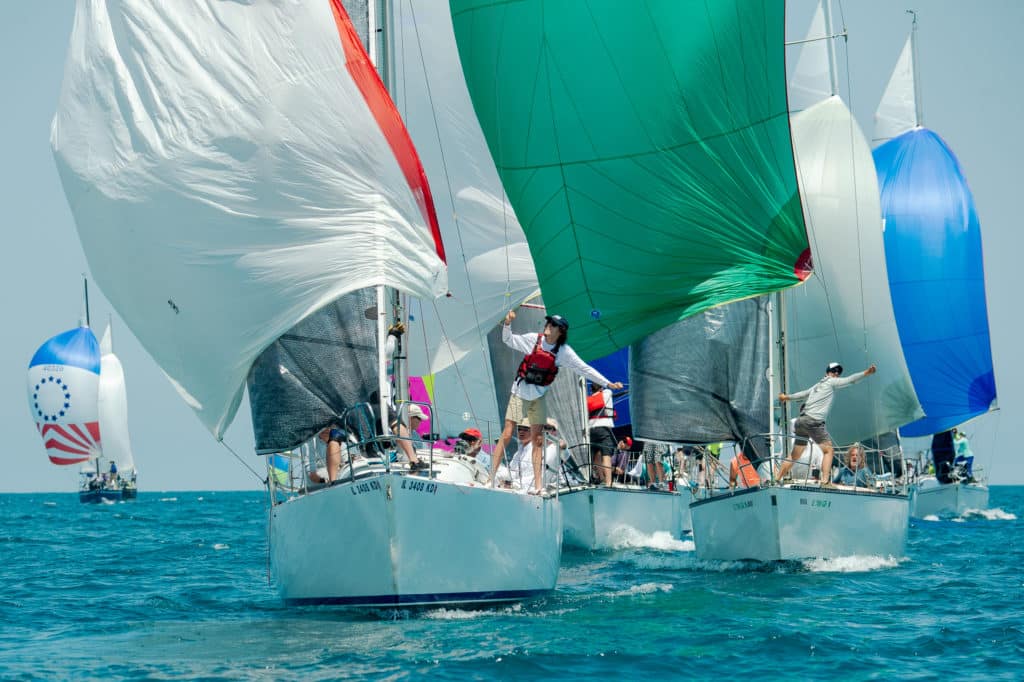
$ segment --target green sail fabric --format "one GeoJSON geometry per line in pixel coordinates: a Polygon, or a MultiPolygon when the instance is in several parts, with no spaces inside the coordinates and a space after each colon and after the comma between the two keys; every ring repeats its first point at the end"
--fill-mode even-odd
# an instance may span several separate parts
{"type": "Polygon", "coordinates": [[[548,311],[564,315],[571,323],[570,342],[583,358],[597,358],[678,320],[720,304],[786,288],[804,279],[810,271],[808,242],[797,188],[787,109],[784,57],[784,3],[780,0],[673,0],[623,3],[619,0],[451,0],[456,39],[473,103],[507,193],[527,237],[548,311]]]}

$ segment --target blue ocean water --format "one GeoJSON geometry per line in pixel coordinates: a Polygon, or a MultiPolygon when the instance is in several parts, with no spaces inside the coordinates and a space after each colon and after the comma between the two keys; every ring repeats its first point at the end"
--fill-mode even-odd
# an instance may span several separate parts
{"type": "Polygon", "coordinates": [[[681,678],[783,678],[1020,679],[1024,673],[1024,548],[1020,540],[1024,487],[993,487],[990,511],[961,518],[912,522],[906,558],[864,557],[773,566],[701,563],[694,558],[692,542],[658,537],[624,538],[622,549],[603,553],[566,552],[556,594],[540,601],[483,610],[436,610],[355,614],[335,610],[284,608],[267,580],[266,499],[262,493],[141,493],[137,502],[82,506],[75,495],[0,495],[0,679],[226,679],[309,680],[351,678],[392,679],[637,678],[645,674],[681,678]]]}

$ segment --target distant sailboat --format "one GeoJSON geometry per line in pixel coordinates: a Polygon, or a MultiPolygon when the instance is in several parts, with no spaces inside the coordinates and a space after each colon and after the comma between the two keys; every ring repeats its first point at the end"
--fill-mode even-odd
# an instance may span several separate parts
{"type": "Polygon", "coordinates": [[[124,376],[120,363],[109,349],[109,326],[103,344],[98,343],[88,324],[88,291],[86,283],[85,317],[82,326],[51,338],[38,349],[29,363],[28,376],[28,402],[51,463],[62,466],[82,464],[78,497],[81,502],[119,501],[136,498],[135,469],[128,444],[124,376]]]}
{"type": "MultiPolygon", "coordinates": [[[[917,75],[916,42],[917,16],[876,114],[875,141],[881,143],[873,152],[878,175],[885,226],[885,244],[890,292],[901,341],[916,393],[926,416],[902,425],[898,433],[906,437],[942,434],[995,408],[996,394],[984,284],[981,232],[974,200],[955,154],[936,133],[923,126],[923,115],[917,75]]],[[[968,474],[945,470],[918,480],[912,507],[914,516],[987,508],[988,488],[980,469],[968,474]]]]}

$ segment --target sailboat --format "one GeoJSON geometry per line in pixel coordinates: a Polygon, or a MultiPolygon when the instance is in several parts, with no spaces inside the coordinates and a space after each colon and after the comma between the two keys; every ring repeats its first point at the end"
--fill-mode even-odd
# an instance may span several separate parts
{"type": "MultiPolygon", "coordinates": [[[[885,243],[889,286],[899,334],[915,390],[926,416],[902,425],[900,436],[915,437],[941,434],[995,409],[996,391],[986,304],[980,225],[973,197],[956,156],[937,133],[925,127],[917,75],[916,39],[917,18],[915,13],[911,30],[875,116],[875,158],[885,224],[885,243]]],[[[988,485],[979,468],[966,476],[944,470],[920,477],[914,490],[913,516],[955,512],[988,507],[988,485]]]]}
{"type": "MultiPolygon", "coordinates": [[[[809,252],[796,183],[786,110],[785,77],[781,42],[784,14],[782,2],[751,2],[733,6],[680,3],[645,4],[642,9],[613,2],[551,4],[538,1],[496,4],[482,0],[453,0],[450,4],[463,67],[475,109],[503,184],[529,243],[547,313],[558,313],[570,321],[570,343],[585,361],[607,356],[677,321],[721,304],[793,286],[810,273],[809,252]],[[777,35],[778,49],[767,48],[777,35]]],[[[662,530],[678,537],[682,530],[682,496],[676,492],[653,493],[586,486],[559,494],[565,510],[566,541],[586,547],[606,546],[610,524],[627,518],[627,511],[649,520],[643,530],[662,530]]],[[[576,400],[576,416],[568,422],[579,425],[582,405],[576,400]]]]}
{"type": "Polygon", "coordinates": [[[109,325],[102,342],[98,342],[89,325],[87,281],[85,286],[85,315],[81,325],[49,339],[36,351],[29,364],[27,380],[28,402],[51,463],[61,466],[80,465],[79,500],[84,503],[114,502],[137,497],[136,474],[128,443],[124,374],[119,361],[110,349],[110,332],[109,325]]]}
{"type": "MultiPolygon", "coordinates": [[[[748,345],[758,348],[756,364],[747,371],[752,382],[767,385],[756,402],[730,401],[730,405],[759,405],[753,413],[744,415],[746,429],[781,422],[766,439],[747,429],[734,435],[747,457],[760,467],[761,484],[714,492],[691,504],[696,552],[701,559],[774,561],[858,555],[903,556],[909,519],[907,490],[892,480],[901,469],[899,449],[878,447],[879,437],[920,414],[899,345],[884,280],[884,256],[875,175],[868,143],[837,92],[828,3],[815,13],[808,40],[795,72],[825,75],[821,96],[791,118],[796,161],[816,271],[802,286],[785,291],[775,300],[747,306],[750,312],[735,311],[710,329],[719,337],[725,324],[748,324],[748,340],[728,346],[724,353],[743,353],[748,345]],[[814,385],[823,375],[830,361],[838,358],[848,365],[878,363],[878,375],[837,395],[828,427],[836,448],[833,472],[838,470],[848,446],[867,443],[874,476],[873,484],[824,487],[812,467],[780,483],[772,482],[780,459],[786,458],[793,443],[785,411],[774,413],[774,394],[814,385]],[[826,68],[811,68],[811,60],[826,68]],[[751,321],[759,320],[756,335],[751,321]]],[[[718,440],[722,432],[693,435],[718,440]]],[[[706,384],[715,388],[724,382],[713,377],[706,384]]],[[[739,393],[744,399],[752,394],[748,386],[739,393]]],[[[815,90],[802,82],[799,93],[815,90]]],[[[732,415],[718,406],[714,414],[732,415]]]]}
{"type": "MultiPolygon", "coordinates": [[[[382,82],[402,68],[391,48],[397,10],[379,16],[375,3],[340,3],[210,3],[199,0],[156,14],[130,4],[79,2],[52,145],[85,251],[112,303],[215,438],[222,440],[247,386],[257,451],[268,456],[270,566],[285,604],[378,607],[483,604],[535,597],[555,589],[561,552],[561,514],[557,500],[480,486],[476,465],[429,449],[419,451],[420,468],[393,459],[405,434],[391,432],[390,410],[403,422],[414,404],[403,399],[407,376],[403,359],[417,350],[406,337],[389,356],[388,330],[403,321],[412,330],[407,296],[429,301],[448,292],[447,271],[466,266],[459,250],[447,270],[441,231],[453,227],[453,218],[437,215],[430,183],[401,117],[382,82]],[[332,482],[312,482],[318,462],[283,455],[306,452],[316,461],[315,436],[333,424],[341,434],[342,466],[332,482]]],[[[411,114],[466,121],[465,146],[446,148],[445,168],[487,166],[471,143],[473,118],[444,102],[411,114]]],[[[457,61],[449,25],[445,58],[457,61]]],[[[509,242],[493,245],[496,257],[508,258],[509,242]]]]}

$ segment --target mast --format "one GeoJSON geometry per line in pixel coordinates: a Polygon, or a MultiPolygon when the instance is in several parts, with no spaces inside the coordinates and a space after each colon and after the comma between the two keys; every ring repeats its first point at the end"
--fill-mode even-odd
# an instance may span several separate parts
{"type": "Polygon", "coordinates": [[[84,326],[89,327],[91,326],[90,321],[89,307],[88,290],[88,281],[83,273],[84,306],[84,326]]]}
{"type": "Polygon", "coordinates": [[[920,80],[918,70],[917,31],[917,24],[916,11],[909,9],[905,11],[912,16],[911,43],[912,77],[913,83],[916,125],[921,128],[924,124],[920,80]]]}
{"type": "MultiPolygon", "coordinates": [[[[389,435],[390,429],[388,414],[389,406],[392,402],[392,386],[388,376],[387,332],[388,322],[388,289],[383,285],[377,285],[375,289],[376,295],[376,316],[378,356],[377,358],[378,390],[379,401],[377,407],[383,436],[389,435]]],[[[385,0],[373,0],[367,4],[368,24],[368,43],[367,48],[370,60],[379,73],[386,89],[388,85],[382,66],[384,46],[383,26],[381,20],[383,14],[385,0]]]]}

